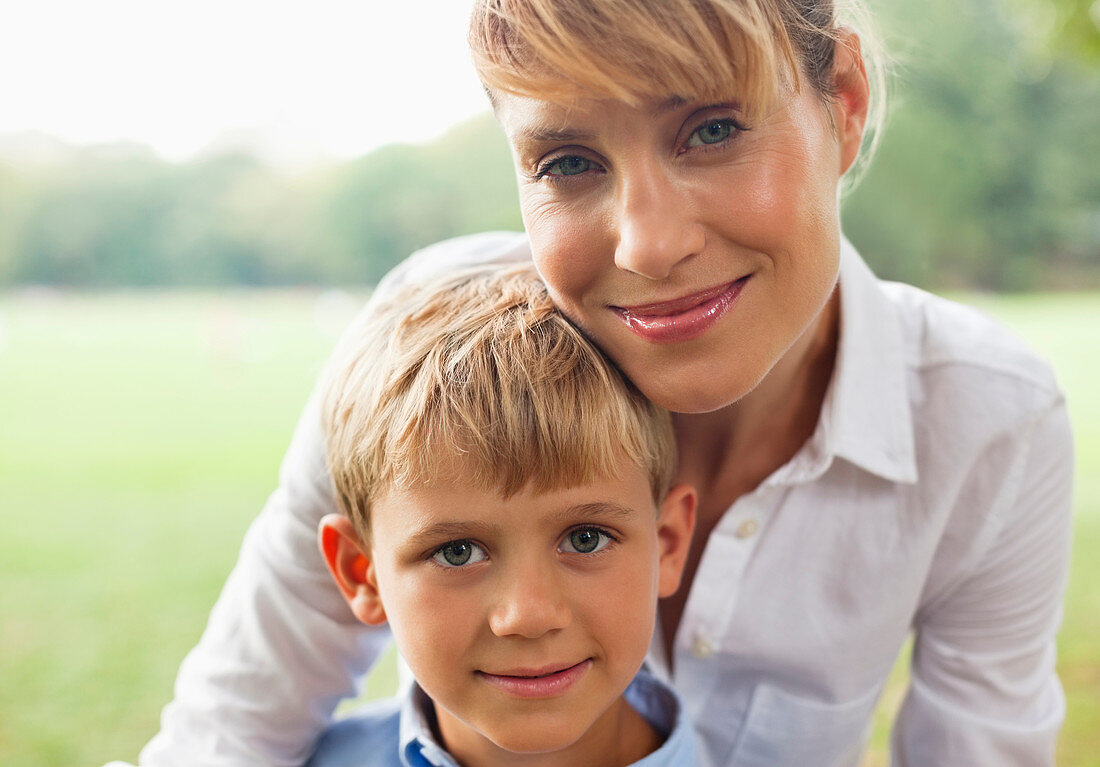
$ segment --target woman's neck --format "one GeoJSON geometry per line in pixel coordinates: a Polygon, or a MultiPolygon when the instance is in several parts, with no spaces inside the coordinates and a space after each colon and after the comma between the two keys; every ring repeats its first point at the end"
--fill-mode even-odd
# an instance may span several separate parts
{"type": "Polygon", "coordinates": [[[740,497],[752,491],[771,474],[791,459],[813,434],[836,361],[839,332],[839,295],[836,289],[812,327],[794,345],[751,393],[726,408],[707,414],[674,414],[674,425],[680,452],[677,481],[693,485],[698,490],[698,505],[692,545],[684,566],[683,580],[686,585],[659,603],[659,614],[667,658],[671,664],[671,649],[706,540],[728,508],[740,497]]]}
{"type": "Polygon", "coordinates": [[[755,389],[736,402],[720,410],[703,414],[675,414],[674,421],[680,452],[680,480],[695,484],[706,506],[719,506],[723,512],[738,497],[752,490],[771,474],[791,459],[813,434],[835,365],[839,333],[839,287],[832,295],[812,326],[795,343],[755,389]]]}

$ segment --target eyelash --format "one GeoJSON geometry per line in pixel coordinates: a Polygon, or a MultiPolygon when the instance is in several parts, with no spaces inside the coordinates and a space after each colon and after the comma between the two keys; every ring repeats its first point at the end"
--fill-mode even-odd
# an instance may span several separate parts
{"type": "Polygon", "coordinates": [[[440,569],[457,571],[465,569],[473,564],[477,564],[488,559],[488,553],[483,545],[469,539],[457,539],[446,542],[432,550],[427,557],[427,561],[440,569]],[[482,553],[483,557],[473,562],[467,562],[457,565],[441,562],[438,559],[448,547],[453,546],[457,544],[466,544],[478,550],[482,553]]]}
{"type": "MultiPolygon", "coordinates": [[[[465,569],[472,564],[477,564],[488,559],[488,553],[483,545],[469,539],[456,539],[445,543],[433,549],[427,556],[427,561],[444,570],[458,571],[465,569]],[[447,548],[456,544],[467,544],[481,551],[483,558],[471,563],[467,562],[459,565],[445,564],[437,559],[447,548]]],[[[602,553],[612,546],[620,542],[620,538],[605,528],[593,525],[582,525],[570,529],[563,535],[559,544],[559,550],[573,533],[584,531],[592,531],[608,540],[604,545],[591,552],[568,551],[562,553],[575,554],[581,556],[594,556],[602,553]]]]}
{"type": "Polygon", "coordinates": [[[592,531],[607,539],[607,543],[594,551],[590,552],[567,551],[562,553],[573,554],[581,556],[594,556],[603,553],[610,547],[620,542],[620,538],[608,530],[599,526],[593,525],[580,525],[569,530],[563,535],[559,544],[559,552],[564,543],[569,540],[572,534],[583,531],[592,531]]]}
{"type": "MultiPolygon", "coordinates": [[[[731,127],[731,133],[729,137],[713,144],[690,147],[694,150],[706,152],[724,149],[742,133],[751,130],[732,117],[720,117],[706,120],[695,128],[689,135],[685,143],[702,130],[721,123],[729,123],[731,127]]],[[[550,169],[563,160],[574,158],[582,159],[599,167],[595,161],[580,155],[561,154],[547,159],[536,168],[534,174],[530,177],[532,181],[543,181],[553,184],[561,184],[570,183],[573,177],[550,173],[550,169]]],[[[588,175],[586,171],[575,175],[579,176],[588,175]]],[[[678,154],[688,151],[685,147],[678,154]]]]}
{"type": "Polygon", "coordinates": [[[728,123],[730,128],[730,135],[726,138],[712,144],[705,144],[693,148],[698,150],[707,151],[720,149],[725,147],[737,139],[740,134],[748,130],[732,117],[720,117],[706,120],[694,129],[689,135],[685,143],[706,129],[721,124],[728,123]]]}
{"type": "MultiPolygon", "coordinates": [[[[578,155],[563,154],[548,159],[539,165],[530,177],[532,181],[543,181],[553,184],[569,183],[570,176],[566,176],[558,174],[551,174],[550,169],[563,160],[573,158],[582,159],[587,161],[598,167],[598,163],[586,157],[578,155]]],[[[585,175],[583,173],[575,175],[585,175]]]]}

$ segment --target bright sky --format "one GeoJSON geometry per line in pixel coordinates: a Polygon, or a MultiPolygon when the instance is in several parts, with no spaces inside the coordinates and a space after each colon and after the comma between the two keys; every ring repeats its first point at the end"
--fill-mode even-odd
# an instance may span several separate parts
{"type": "Polygon", "coordinates": [[[466,0],[39,0],[1,0],[0,21],[0,134],[37,129],[78,144],[131,138],[149,144],[169,159],[184,159],[216,140],[225,141],[255,133],[263,137],[269,151],[291,162],[326,156],[349,157],[391,141],[421,141],[437,136],[452,125],[488,108],[465,51],[466,0]]]}

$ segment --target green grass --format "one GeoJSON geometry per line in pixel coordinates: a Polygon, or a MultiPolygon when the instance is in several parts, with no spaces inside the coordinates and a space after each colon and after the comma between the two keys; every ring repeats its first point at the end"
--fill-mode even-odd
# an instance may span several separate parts
{"type": "MultiPolygon", "coordinates": [[[[243,533],[275,484],[277,467],[305,398],[332,342],[340,304],[308,293],[58,295],[45,293],[0,295],[0,762],[13,767],[96,765],[115,758],[134,761],[142,744],[154,733],[180,661],[202,631],[210,607],[234,562],[243,533]]],[[[1067,391],[1078,440],[1078,487],[1075,548],[1059,662],[1071,710],[1060,745],[1061,766],[1100,767],[1100,658],[1094,640],[1100,631],[1100,461],[1100,381],[1089,365],[1100,342],[1100,295],[982,298],[979,303],[1013,327],[1052,360],[1067,391]]],[[[886,722],[905,682],[901,666],[882,704],[868,765],[885,765],[886,722]]],[[[392,686],[392,662],[387,664],[375,690],[392,686]]]]}

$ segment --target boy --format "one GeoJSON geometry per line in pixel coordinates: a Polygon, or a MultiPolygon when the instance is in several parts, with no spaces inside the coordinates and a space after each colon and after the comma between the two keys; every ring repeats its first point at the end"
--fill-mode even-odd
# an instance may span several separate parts
{"type": "Polygon", "coordinates": [[[640,669],[653,633],[657,599],[677,591],[694,523],[695,494],[688,486],[670,487],[675,451],[668,415],[632,388],[601,354],[556,310],[531,267],[475,269],[427,287],[410,288],[371,310],[347,337],[331,365],[323,413],[326,449],[340,510],[320,522],[320,545],[329,570],[356,617],[368,625],[388,624],[417,681],[404,701],[385,701],[327,730],[309,763],[317,767],[340,765],[566,765],[693,764],[693,737],[672,690],[640,669]]]}

